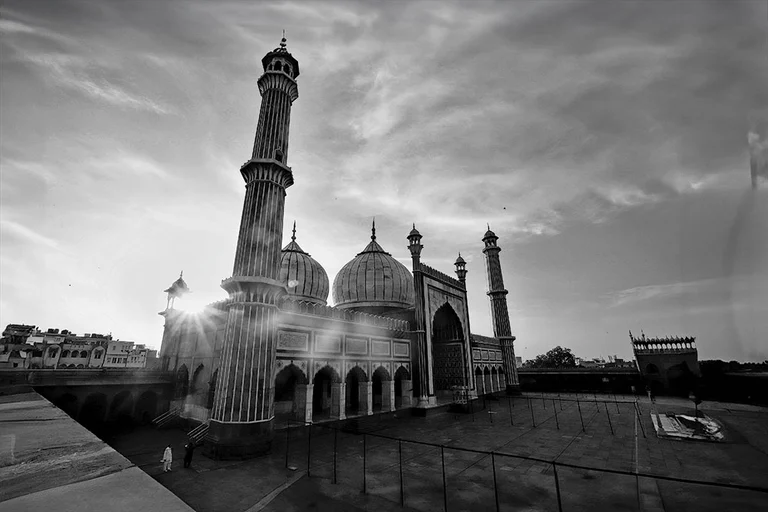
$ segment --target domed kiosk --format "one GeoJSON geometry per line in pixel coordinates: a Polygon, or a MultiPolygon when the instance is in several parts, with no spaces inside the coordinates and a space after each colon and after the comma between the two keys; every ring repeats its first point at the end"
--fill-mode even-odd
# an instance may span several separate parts
{"type": "Polygon", "coordinates": [[[296,241],[296,226],[294,222],[291,241],[286,247],[282,249],[280,275],[279,280],[287,286],[288,296],[297,300],[301,300],[319,304],[326,305],[329,292],[329,279],[326,272],[322,266],[300,247],[296,241]]]}
{"type": "Polygon", "coordinates": [[[353,309],[373,314],[382,314],[415,307],[413,277],[408,268],[383,249],[376,241],[375,223],[372,228],[371,242],[353,259],[344,266],[335,277],[333,285],[333,299],[336,307],[342,309],[353,309]]]}

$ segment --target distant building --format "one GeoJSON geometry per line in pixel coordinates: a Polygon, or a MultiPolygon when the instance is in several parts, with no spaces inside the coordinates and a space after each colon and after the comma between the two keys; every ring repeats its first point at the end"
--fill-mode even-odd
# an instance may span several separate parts
{"type": "Polygon", "coordinates": [[[630,331],[629,335],[639,371],[653,391],[667,390],[675,393],[686,394],[692,390],[695,385],[695,381],[701,374],[698,362],[698,355],[694,337],[682,337],[646,338],[644,333],[638,338],[634,337],[630,331]]]}
{"type": "Polygon", "coordinates": [[[157,352],[149,349],[144,345],[136,345],[130,341],[113,340],[112,335],[90,333],[80,336],[67,330],[49,329],[42,331],[33,326],[14,324],[9,324],[3,332],[0,341],[0,368],[60,369],[111,368],[136,368],[157,367],[157,352]]]}

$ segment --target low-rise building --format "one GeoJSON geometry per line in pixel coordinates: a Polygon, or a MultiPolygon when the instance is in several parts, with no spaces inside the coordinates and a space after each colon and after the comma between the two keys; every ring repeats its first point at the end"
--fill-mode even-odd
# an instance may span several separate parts
{"type": "Polygon", "coordinates": [[[33,326],[17,324],[9,324],[3,332],[3,337],[0,341],[0,368],[64,369],[107,368],[146,368],[148,361],[157,360],[156,351],[150,350],[144,345],[137,345],[130,341],[113,340],[111,333],[107,335],[92,333],[87,333],[81,336],[67,330],[49,329],[42,331],[33,326]]]}

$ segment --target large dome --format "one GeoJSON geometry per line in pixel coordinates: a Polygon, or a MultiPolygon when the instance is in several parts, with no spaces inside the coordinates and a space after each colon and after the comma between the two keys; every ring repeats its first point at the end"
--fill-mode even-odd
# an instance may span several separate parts
{"type": "Polygon", "coordinates": [[[288,296],[295,298],[325,305],[329,294],[329,280],[326,272],[320,264],[300,248],[296,241],[296,232],[294,223],[293,235],[290,242],[282,251],[280,277],[280,281],[287,286],[288,296]]]}
{"type": "Polygon", "coordinates": [[[335,277],[333,285],[333,298],[335,306],[341,308],[367,309],[372,312],[383,312],[388,310],[414,307],[414,288],[412,274],[407,268],[388,253],[376,242],[374,226],[370,244],[352,260],[345,265],[335,277]]]}

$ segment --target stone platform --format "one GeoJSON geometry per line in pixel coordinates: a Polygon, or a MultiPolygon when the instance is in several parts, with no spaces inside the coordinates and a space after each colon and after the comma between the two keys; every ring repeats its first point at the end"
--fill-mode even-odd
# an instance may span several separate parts
{"type": "MultiPolygon", "coordinates": [[[[162,510],[166,512],[189,512],[193,510],[179,498],[44,398],[29,389],[16,394],[0,396],[0,507],[0,512],[51,510],[63,512],[111,510],[110,511],[162,510]]],[[[162,454],[155,455],[158,461],[162,454]]]]}

